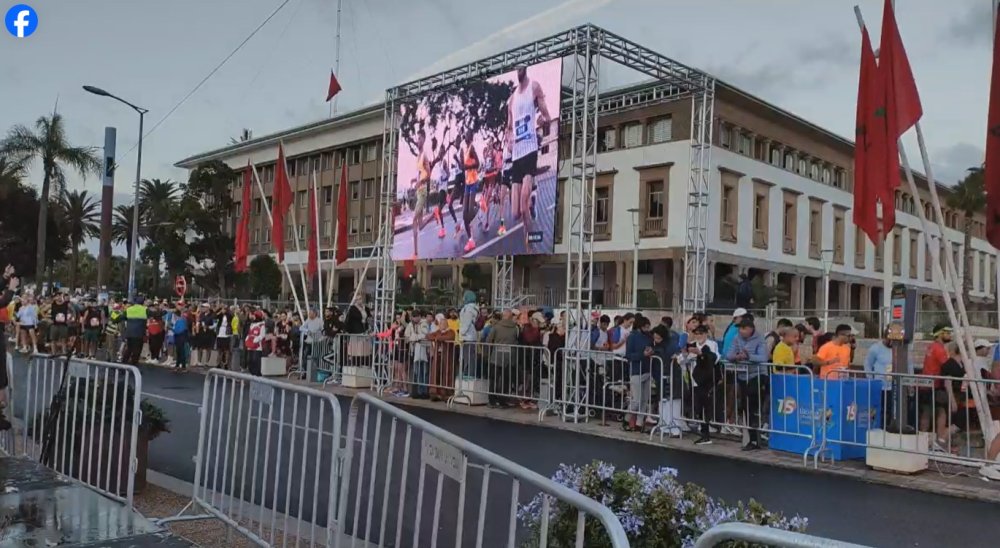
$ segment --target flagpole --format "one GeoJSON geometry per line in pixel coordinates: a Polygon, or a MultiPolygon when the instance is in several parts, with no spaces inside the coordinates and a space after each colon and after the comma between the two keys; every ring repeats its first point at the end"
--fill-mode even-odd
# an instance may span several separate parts
{"type": "MultiPolygon", "coordinates": [[[[974,348],[969,329],[961,323],[952,299],[954,297],[960,311],[965,312],[964,302],[956,288],[954,262],[950,247],[951,241],[945,236],[944,227],[938,224],[936,234],[932,229],[922,207],[916,207],[916,211],[925,235],[925,240],[932,259],[934,275],[942,294],[950,322],[961,331],[955,341],[970,379],[980,380],[980,375],[971,358],[970,349],[974,348]],[[933,235],[938,235],[941,242],[948,242],[949,246],[945,256],[947,272],[942,270],[940,258],[940,246],[930,243],[933,235]]],[[[919,121],[915,125],[932,203],[939,221],[943,220],[940,204],[919,121]]],[[[986,388],[979,382],[974,382],[975,400],[978,416],[987,439],[992,439],[992,420],[986,404],[986,388]]],[[[902,139],[897,139],[899,158],[902,164],[910,192],[916,197],[920,196],[902,139]]],[[[860,28],[864,30],[865,26],[859,7],[855,5],[855,12],[860,28]]],[[[962,319],[968,318],[964,313],[962,319]]]]}
{"type": "Polygon", "coordinates": [[[322,315],[323,307],[323,271],[320,251],[321,247],[321,243],[319,207],[318,201],[319,197],[319,190],[315,170],[313,170],[312,175],[314,226],[314,232],[313,236],[315,240],[318,272],[317,274],[318,292],[318,304],[319,314],[322,315]]]}
{"type": "MultiPolygon", "coordinates": [[[[270,223],[273,227],[273,220],[271,208],[268,204],[267,198],[257,172],[255,164],[251,160],[251,169],[262,199],[264,209],[267,214],[270,223]]],[[[302,312],[294,282],[286,262],[282,261],[280,264],[283,266],[293,295],[295,306],[301,317],[302,312]]]]}
{"type": "MultiPolygon", "coordinates": [[[[309,310],[309,303],[308,288],[305,275],[305,264],[302,259],[301,248],[299,242],[299,235],[296,211],[299,207],[296,200],[293,197],[293,205],[291,209],[292,222],[293,226],[293,238],[295,245],[296,252],[300,259],[299,266],[300,281],[301,281],[304,293],[303,297],[305,302],[306,310],[309,310]]],[[[307,318],[300,313],[300,317],[304,320],[307,318]]]]}
{"type": "MultiPolygon", "coordinates": [[[[335,51],[334,74],[340,74],[341,26],[342,4],[343,0],[338,0],[337,7],[335,46],[335,51]]],[[[337,104],[338,98],[334,96],[330,105],[330,117],[332,118],[337,110],[337,104]]]]}

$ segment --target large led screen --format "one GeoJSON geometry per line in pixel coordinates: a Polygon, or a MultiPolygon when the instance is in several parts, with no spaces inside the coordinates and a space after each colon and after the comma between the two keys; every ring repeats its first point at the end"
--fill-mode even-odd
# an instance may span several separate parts
{"type": "Polygon", "coordinates": [[[558,132],[562,62],[558,59],[526,67],[457,89],[431,93],[401,107],[392,255],[394,260],[488,257],[503,255],[545,254],[553,253],[558,161],[558,132]]]}

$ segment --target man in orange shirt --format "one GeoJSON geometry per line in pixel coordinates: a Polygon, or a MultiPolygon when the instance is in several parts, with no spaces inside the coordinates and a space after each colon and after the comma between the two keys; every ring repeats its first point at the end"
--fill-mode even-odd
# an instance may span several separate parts
{"type": "Polygon", "coordinates": [[[814,366],[819,368],[820,379],[839,379],[839,371],[849,369],[851,359],[851,349],[849,344],[852,328],[848,325],[842,324],[837,326],[833,339],[821,346],[813,359],[814,366]]]}

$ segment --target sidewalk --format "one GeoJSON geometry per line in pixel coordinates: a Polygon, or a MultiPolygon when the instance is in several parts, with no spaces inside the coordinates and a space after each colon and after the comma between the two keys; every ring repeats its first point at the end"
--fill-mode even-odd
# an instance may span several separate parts
{"type": "MultiPolygon", "coordinates": [[[[471,406],[459,404],[449,408],[445,403],[394,397],[382,397],[382,399],[400,407],[434,409],[535,427],[552,428],[611,439],[621,440],[701,454],[820,474],[828,474],[867,482],[980,501],[1000,503],[1000,484],[981,479],[974,468],[932,462],[928,470],[920,474],[910,476],[878,471],[868,468],[863,461],[820,462],[818,467],[804,466],[801,455],[763,449],[751,452],[741,451],[740,440],[734,437],[714,435],[712,445],[704,446],[693,445],[694,435],[678,439],[625,432],[612,423],[602,426],[599,418],[580,423],[564,422],[557,416],[549,416],[539,423],[536,410],[526,411],[515,409],[491,409],[485,406],[471,406]]],[[[271,377],[282,382],[324,390],[343,398],[345,414],[352,398],[361,390],[334,385],[323,386],[303,380],[271,377]]],[[[204,367],[190,370],[199,374],[205,374],[204,367]]]]}

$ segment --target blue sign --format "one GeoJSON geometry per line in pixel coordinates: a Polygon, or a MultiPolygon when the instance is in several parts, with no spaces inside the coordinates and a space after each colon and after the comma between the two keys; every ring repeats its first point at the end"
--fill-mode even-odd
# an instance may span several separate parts
{"type": "Polygon", "coordinates": [[[16,38],[25,38],[34,33],[38,26],[39,22],[37,14],[34,9],[25,4],[18,4],[10,8],[7,12],[5,18],[5,25],[9,33],[16,38]]]}

